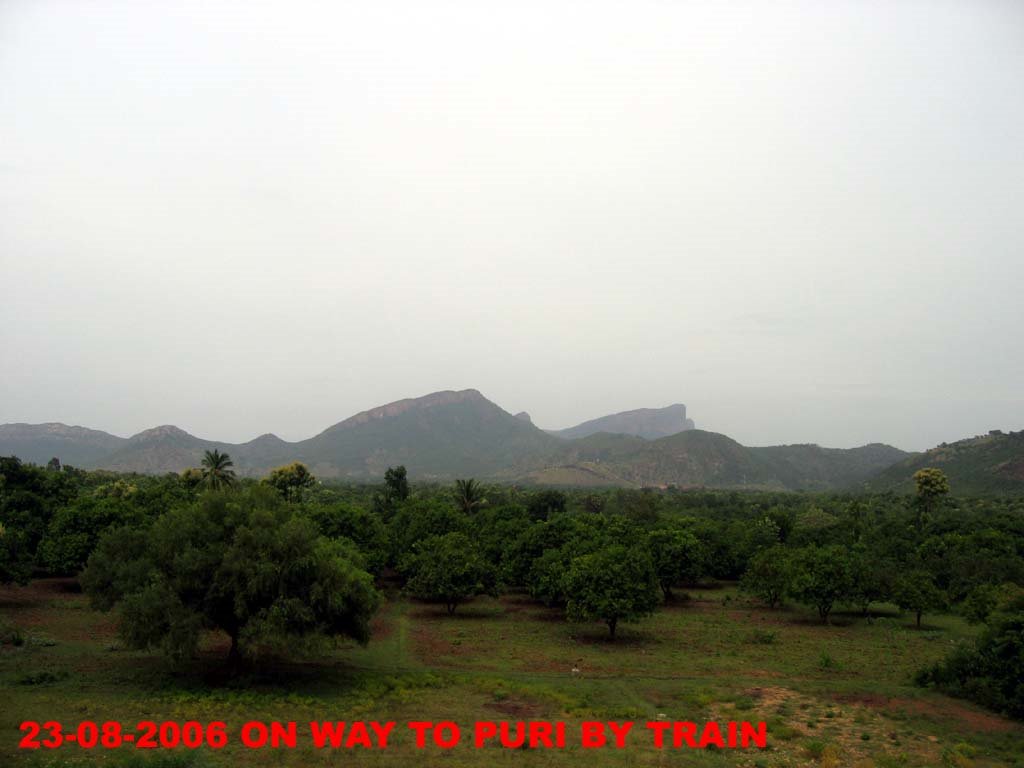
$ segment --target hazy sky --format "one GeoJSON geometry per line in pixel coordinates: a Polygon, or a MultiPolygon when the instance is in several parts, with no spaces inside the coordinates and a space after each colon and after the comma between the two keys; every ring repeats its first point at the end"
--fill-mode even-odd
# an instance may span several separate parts
{"type": "Polygon", "coordinates": [[[1016,0],[771,2],[424,0],[308,3],[0,0],[0,422],[57,420],[125,434],[171,422],[202,437],[241,441],[267,431],[298,440],[362,409],[441,389],[476,387],[508,411],[528,410],[537,424],[554,429],[621,409],[685,402],[699,427],[723,432],[749,445],[807,441],[843,447],[879,440],[914,450],[996,428],[1024,429],[1024,4],[1016,0]]]}

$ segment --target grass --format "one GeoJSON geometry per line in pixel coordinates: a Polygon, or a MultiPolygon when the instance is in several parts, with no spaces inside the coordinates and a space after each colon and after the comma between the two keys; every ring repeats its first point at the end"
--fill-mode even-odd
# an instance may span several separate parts
{"type": "Polygon", "coordinates": [[[207,636],[202,657],[183,669],[173,670],[156,654],[124,650],[116,636],[116,617],[89,611],[85,598],[60,580],[0,589],[0,620],[26,642],[0,644],[0,765],[99,765],[162,768],[216,768],[226,766],[406,765],[411,761],[457,766],[518,764],[618,766],[943,766],[1024,765],[1024,728],[978,708],[911,685],[912,672],[943,656],[953,642],[974,631],[954,616],[928,617],[926,632],[913,629],[911,619],[879,605],[872,622],[840,612],[827,627],[799,608],[764,610],[727,589],[692,592],[690,602],[669,605],[646,622],[620,628],[621,638],[609,643],[603,626],[567,624],[558,613],[515,595],[462,605],[452,618],[433,607],[394,599],[386,604],[375,621],[375,638],[365,649],[345,642],[315,658],[286,662],[267,660],[246,676],[230,679],[223,670],[224,637],[207,636]],[[227,721],[233,744],[220,751],[142,753],[131,748],[85,750],[76,746],[30,753],[17,750],[20,721],[118,721],[127,727],[144,720],[227,721]],[[465,727],[477,720],[566,720],[571,744],[566,750],[474,750],[470,744],[417,753],[404,723],[420,719],[456,721],[465,727]],[[652,720],[766,720],[769,737],[768,750],[655,750],[644,737],[643,721],[652,720]],[[389,749],[318,753],[301,735],[310,720],[398,720],[389,749]],[[238,729],[248,720],[299,722],[300,746],[293,750],[247,750],[237,742],[238,729]],[[627,749],[581,750],[572,739],[582,720],[639,720],[627,749]]]}

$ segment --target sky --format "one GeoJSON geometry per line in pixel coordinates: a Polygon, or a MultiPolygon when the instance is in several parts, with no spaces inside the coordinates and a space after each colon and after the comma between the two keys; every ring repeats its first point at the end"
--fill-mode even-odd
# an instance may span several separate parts
{"type": "Polygon", "coordinates": [[[813,442],[842,448],[876,441],[914,450],[996,429],[1024,429],[1024,5],[1016,0],[779,2],[404,0],[345,2],[0,0],[0,423],[62,421],[126,435],[169,422],[204,438],[241,442],[266,432],[301,440],[364,408],[444,389],[475,388],[510,412],[527,410],[539,426],[558,429],[611,412],[683,402],[698,425],[752,445],[813,442]]]}

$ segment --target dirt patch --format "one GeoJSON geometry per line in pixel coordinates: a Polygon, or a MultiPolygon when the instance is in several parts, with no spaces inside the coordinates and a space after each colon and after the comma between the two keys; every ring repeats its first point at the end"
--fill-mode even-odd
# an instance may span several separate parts
{"type": "Polygon", "coordinates": [[[394,631],[394,623],[390,617],[378,614],[371,619],[370,626],[371,636],[374,640],[379,641],[390,637],[394,631]]]}
{"type": "Polygon", "coordinates": [[[873,709],[884,709],[891,700],[890,698],[879,694],[865,693],[858,693],[854,694],[834,694],[832,698],[837,702],[847,704],[853,704],[873,709]]]}
{"type": "Polygon", "coordinates": [[[540,718],[543,713],[542,708],[535,703],[526,701],[518,698],[510,697],[502,700],[487,702],[484,707],[500,713],[510,719],[527,720],[540,718]]]}
{"type": "Polygon", "coordinates": [[[473,651],[437,635],[430,630],[428,625],[416,624],[411,631],[416,656],[420,659],[429,663],[447,666],[452,665],[452,660],[459,657],[473,656],[473,651]]]}
{"type": "Polygon", "coordinates": [[[893,698],[875,694],[840,695],[833,698],[838,701],[855,704],[883,712],[903,711],[940,720],[957,720],[972,730],[989,733],[1003,733],[1021,729],[1018,725],[1011,721],[998,715],[978,710],[954,700],[941,700],[893,698]]]}
{"type": "Polygon", "coordinates": [[[82,594],[75,578],[48,578],[46,579],[37,579],[24,586],[9,585],[0,587],[0,604],[5,610],[14,609],[24,609],[40,603],[62,598],[66,598],[70,594],[82,594]]]}
{"type": "Polygon", "coordinates": [[[755,700],[759,707],[775,707],[793,698],[795,694],[789,689],[778,687],[755,687],[743,691],[743,694],[755,700]]]}

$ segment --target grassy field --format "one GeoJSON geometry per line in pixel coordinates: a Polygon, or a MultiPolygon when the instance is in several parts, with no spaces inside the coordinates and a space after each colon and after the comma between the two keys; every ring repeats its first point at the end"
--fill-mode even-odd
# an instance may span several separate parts
{"type": "Polygon", "coordinates": [[[617,642],[607,642],[604,627],[567,624],[559,613],[515,595],[463,605],[452,618],[442,610],[396,598],[388,601],[375,621],[375,636],[367,648],[341,644],[305,662],[262,662],[257,671],[231,680],[222,668],[226,638],[208,636],[202,657],[184,670],[171,670],[158,654],[123,650],[117,638],[115,616],[93,612],[69,580],[41,580],[27,587],[0,588],[0,625],[16,630],[21,643],[0,645],[0,765],[144,765],[179,766],[462,765],[717,766],[973,766],[1024,765],[1024,727],[960,701],[913,687],[910,678],[916,668],[944,656],[952,643],[973,631],[957,617],[926,617],[924,630],[914,630],[911,618],[877,606],[872,621],[840,613],[827,628],[799,608],[771,611],[757,607],[728,588],[695,591],[641,624],[622,627],[617,642]],[[639,723],[626,750],[584,750],[571,746],[564,750],[476,750],[466,742],[452,750],[415,750],[403,723],[410,720],[453,720],[465,726],[477,720],[566,720],[572,729],[585,719],[651,721],[661,715],[673,720],[767,720],[768,750],[655,750],[639,723]],[[75,745],[29,753],[17,750],[22,720],[119,721],[132,729],[139,720],[227,721],[234,743],[221,751],[155,753],[131,748],[85,750],[75,745]],[[294,750],[249,750],[236,743],[237,728],[249,720],[359,720],[399,721],[388,750],[319,751],[307,743],[294,750]]]}

